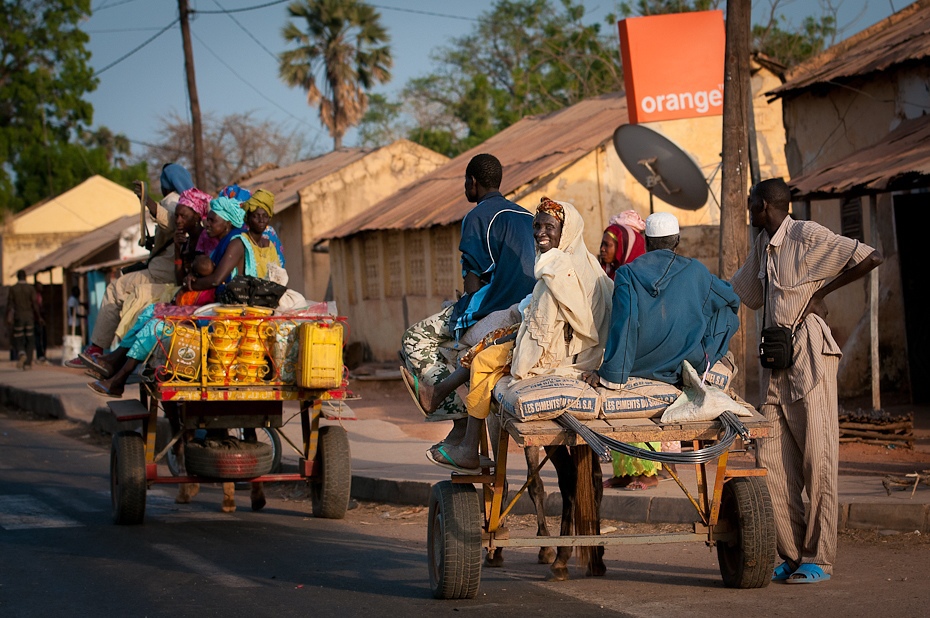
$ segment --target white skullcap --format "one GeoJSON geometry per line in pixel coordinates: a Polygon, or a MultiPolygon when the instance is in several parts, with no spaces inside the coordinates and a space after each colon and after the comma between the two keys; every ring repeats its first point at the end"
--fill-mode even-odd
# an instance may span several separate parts
{"type": "Polygon", "coordinates": [[[645,225],[645,235],[648,237],[662,237],[675,235],[680,233],[678,220],[673,214],[665,212],[651,214],[646,220],[645,225]]]}

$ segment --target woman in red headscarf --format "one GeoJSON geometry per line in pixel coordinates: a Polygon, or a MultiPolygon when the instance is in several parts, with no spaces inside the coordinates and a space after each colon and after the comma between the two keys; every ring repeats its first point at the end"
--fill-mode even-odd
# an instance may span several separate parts
{"type": "Polygon", "coordinates": [[[646,225],[635,211],[630,210],[611,218],[609,226],[605,229],[599,251],[599,261],[606,274],[613,281],[616,269],[645,253],[645,238],[643,234],[646,225]]]}

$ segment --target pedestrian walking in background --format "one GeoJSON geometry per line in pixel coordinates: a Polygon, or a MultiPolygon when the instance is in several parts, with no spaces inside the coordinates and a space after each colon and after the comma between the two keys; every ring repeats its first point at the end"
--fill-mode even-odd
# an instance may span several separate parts
{"type": "Polygon", "coordinates": [[[36,300],[36,291],[33,285],[26,282],[26,272],[20,269],[17,273],[17,283],[10,289],[7,313],[7,322],[12,330],[13,347],[17,361],[17,368],[25,370],[31,368],[34,354],[34,328],[37,316],[44,326],[44,320],[39,312],[36,300]]]}

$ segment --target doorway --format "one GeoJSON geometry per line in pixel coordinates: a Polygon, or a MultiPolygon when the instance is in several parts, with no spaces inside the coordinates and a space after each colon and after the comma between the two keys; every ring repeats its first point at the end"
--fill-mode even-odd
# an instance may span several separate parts
{"type": "Polygon", "coordinates": [[[930,321],[926,319],[927,314],[923,295],[930,284],[930,275],[925,265],[926,260],[924,224],[930,203],[930,193],[895,195],[893,199],[897,245],[903,294],[908,361],[913,404],[930,402],[930,347],[930,321]]]}

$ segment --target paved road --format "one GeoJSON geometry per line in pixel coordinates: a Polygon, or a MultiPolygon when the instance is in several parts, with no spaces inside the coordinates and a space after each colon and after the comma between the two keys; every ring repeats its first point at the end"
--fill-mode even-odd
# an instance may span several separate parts
{"type": "MultiPolygon", "coordinates": [[[[535,564],[535,552],[527,549],[508,552],[504,569],[484,569],[479,598],[473,601],[436,601],[430,598],[425,557],[426,509],[363,503],[341,521],[315,520],[298,485],[280,485],[270,490],[269,506],[259,514],[249,511],[247,492],[239,492],[237,513],[220,513],[220,489],[207,486],[192,505],[175,505],[171,485],[149,491],[145,525],[121,527],[110,524],[108,449],[86,438],[86,427],[63,421],[38,421],[0,415],[0,616],[251,616],[332,615],[359,616],[462,612],[500,616],[739,616],[803,612],[821,616],[925,615],[930,599],[930,541],[910,535],[842,537],[836,579],[816,586],[773,585],[761,590],[729,590],[722,587],[715,554],[699,544],[608,548],[606,578],[583,578],[583,570],[573,562],[573,580],[560,583],[546,582],[547,566],[535,564]]],[[[530,522],[522,518],[510,526],[515,533],[525,534],[530,522]]],[[[633,526],[609,522],[628,531],[633,526]]]]}

